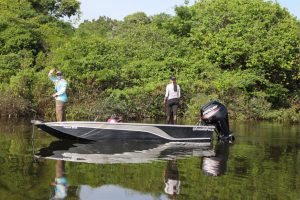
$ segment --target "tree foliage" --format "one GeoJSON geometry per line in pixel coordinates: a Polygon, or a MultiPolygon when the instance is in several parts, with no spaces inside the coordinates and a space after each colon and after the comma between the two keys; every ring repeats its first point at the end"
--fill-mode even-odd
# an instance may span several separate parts
{"type": "Polygon", "coordinates": [[[80,2],[76,0],[28,0],[33,8],[38,12],[43,14],[48,15],[54,16],[60,18],[65,16],[70,17],[74,15],[79,14],[80,2]]]}

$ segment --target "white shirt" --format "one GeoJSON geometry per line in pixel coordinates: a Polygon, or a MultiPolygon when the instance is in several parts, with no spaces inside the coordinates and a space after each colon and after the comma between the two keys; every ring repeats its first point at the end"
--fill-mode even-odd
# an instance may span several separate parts
{"type": "Polygon", "coordinates": [[[166,183],[165,184],[165,190],[164,188],[165,193],[172,195],[175,194],[179,194],[180,190],[180,182],[181,181],[177,180],[168,179],[166,183]]]}
{"type": "Polygon", "coordinates": [[[171,83],[166,86],[166,91],[165,98],[167,98],[167,100],[173,99],[176,98],[180,98],[180,88],[178,84],[177,85],[177,92],[174,91],[174,87],[173,83],[171,83]]]}

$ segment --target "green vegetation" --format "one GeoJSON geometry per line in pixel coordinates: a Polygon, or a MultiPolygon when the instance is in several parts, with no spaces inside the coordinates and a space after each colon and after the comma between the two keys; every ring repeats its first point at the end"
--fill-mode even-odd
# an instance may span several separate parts
{"type": "Polygon", "coordinates": [[[80,15],[80,6],[78,0],[26,0],[20,1],[0,0],[0,116],[5,117],[18,117],[30,115],[32,108],[38,111],[39,115],[49,119],[53,117],[53,99],[49,98],[54,88],[46,76],[51,67],[61,69],[69,83],[68,95],[70,96],[67,111],[68,119],[92,119],[99,115],[102,120],[116,111],[129,119],[141,119],[147,117],[158,118],[164,116],[163,95],[169,76],[175,74],[182,89],[181,114],[182,118],[195,123],[201,105],[212,99],[218,99],[226,104],[230,111],[231,119],[260,119],[299,122],[300,118],[299,84],[300,74],[300,22],[278,4],[261,0],[200,0],[192,6],[179,6],[175,8],[176,16],[171,16],[163,13],[151,17],[141,12],[130,14],[120,21],[104,17],[91,21],[85,21],[77,28],[62,20],[62,17],[80,15]]]}

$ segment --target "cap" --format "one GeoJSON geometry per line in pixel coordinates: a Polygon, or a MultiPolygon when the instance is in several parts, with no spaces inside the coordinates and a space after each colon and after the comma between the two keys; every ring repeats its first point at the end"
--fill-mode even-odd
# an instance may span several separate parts
{"type": "Polygon", "coordinates": [[[172,80],[176,80],[176,77],[175,76],[171,76],[170,79],[172,80]]]}
{"type": "Polygon", "coordinates": [[[59,69],[56,73],[56,75],[62,75],[62,73],[59,69]]]}

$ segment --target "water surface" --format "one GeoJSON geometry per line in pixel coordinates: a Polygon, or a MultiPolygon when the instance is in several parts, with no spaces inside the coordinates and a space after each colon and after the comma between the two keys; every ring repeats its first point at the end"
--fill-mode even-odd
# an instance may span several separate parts
{"type": "Polygon", "coordinates": [[[300,126],[269,123],[237,123],[231,124],[237,138],[234,144],[214,142],[210,144],[181,144],[154,142],[120,142],[72,143],[58,140],[38,130],[33,131],[32,127],[27,123],[13,123],[1,122],[0,130],[0,199],[107,199],[135,199],[139,200],[172,199],[300,199],[300,126]]]}

